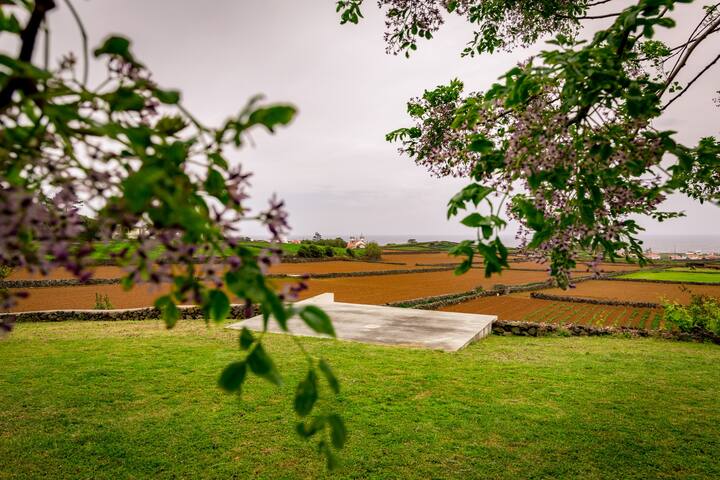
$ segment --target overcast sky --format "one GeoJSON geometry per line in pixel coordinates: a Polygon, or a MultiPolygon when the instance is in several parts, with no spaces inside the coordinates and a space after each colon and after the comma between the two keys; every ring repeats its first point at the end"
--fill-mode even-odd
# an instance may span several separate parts
{"type": "MultiPolygon", "coordinates": [[[[121,33],[132,39],[135,54],[145,63],[162,86],[181,89],[185,105],[206,123],[217,124],[240,109],[251,95],[262,93],[272,102],[290,102],[298,107],[299,115],[292,125],[273,136],[256,134],[255,145],[231,157],[255,173],[253,180],[253,205],[261,207],[274,191],[287,201],[294,236],[317,232],[349,235],[355,233],[441,236],[470,233],[466,228],[445,219],[445,203],[466,182],[459,180],[431,178],[425,170],[397,153],[397,146],[384,141],[385,132],[410,124],[404,108],[408,99],[456,77],[464,81],[470,90],[482,90],[513,65],[538,49],[462,59],[459,54],[473,31],[464,22],[451,19],[432,42],[424,42],[410,59],[385,54],[383,17],[372,0],[366,2],[362,24],[340,26],[332,0],[218,0],[196,1],[164,0],[75,0],[94,47],[109,33],[121,33]]],[[[693,142],[703,136],[719,134],[720,109],[712,105],[709,93],[720,88],[718,69],[710,73],[671,110],[660,126],[677,130],[682,141],[693,142]]],[[[667,206],[687,210],[688,217],[663,225],[644,220],[650,234],[720,234],[720,209],[676,197],[667,206]]],[[[58,2],[59,8],[50,16],[55,57],[69,50],[79,51],[80,37],[63,2],[58,2]]],[[[249,226],[247,235],[258,235],[263,230],[249,226]]],[[[93,67],[93,76],[98,79],[103,68],[93,67]]]]}

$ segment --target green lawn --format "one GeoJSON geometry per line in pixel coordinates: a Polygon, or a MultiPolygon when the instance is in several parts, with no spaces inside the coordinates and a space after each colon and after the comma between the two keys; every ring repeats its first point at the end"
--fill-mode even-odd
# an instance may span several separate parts
{"type": "MultiPolygon", "coordinates": [[[[343,383],[339,405],[351,434],[342,455],[344,466],[333,478],[586,478],[720,478],[718,455],[720,444],[720,347],[649,339],[491,337],[454,354],[313,339],[303,340],[310,352],[321,352],[333,364],[343,383]]],[[[312,446],[296,438],[290,396],[305,364],[288,337],[268,335],[268,345],[286,376],[286,386],[279,389],[252,377],[241,400],[214,387],[219,370],[236,356],[236,334],[188,320],[169,333],[157,322],[22,324],[0,343],[0,399],[0,478],[322,478],[323,463],[312,446]]]]}
{"type": "Polygon", "coordinates": [[[698,267],[697,268],[681,267],[674,267],[667,270],[668,271],[676,272],[699,273],[709,273],[720,274],[720,270],[718,269],[698,267]]]}
{"type": "Polygon", "coordinates": [[[711,283],[716,283],[720,284],[720,276],[716,273],[708,273],[684,271],[679,271],[663,270],[661,271],[642,271],[630,273],[622,276],[619,278],[634,279],[661,280],[665,281],[682,282],[690,283],[694,282],[711,283]]]}

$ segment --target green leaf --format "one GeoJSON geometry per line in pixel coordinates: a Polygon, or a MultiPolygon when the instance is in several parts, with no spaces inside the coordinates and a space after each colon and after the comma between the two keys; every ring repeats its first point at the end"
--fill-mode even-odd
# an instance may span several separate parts
{"type": "Polygon", "coordinates": [[[222,174],[214,168],[210,167],[205,182],[205,186],[207,193],[219,199],[224,202],[227,200],[228,196],[225,180],[222,174]]]}
{"type": "Polygon", "coordinates": [[[165,295],[160,297],[154,302],[155,308],[161,311],[164,322],[165,321],[167,328],[172,328],[177,322],[180,317],[180,312],[175,303],[169,295],[165,295]]]}
{"type": "Polygon", "coordinates": [[[299,314],[305,323],[316,332],[327,334],[334,337],[336,336],[332,323],[328,315],[323,310],[316,306],[312,305],[308,305],[301,310],[299,314]]]}
{"type": "Polygon", "coordinates": [[[278,105],[270,107],[260,108],[251,113],[248,122],[249,125],[261,124],[265,126],[270,132],[274,132],[274,128],[279,125],[287,125],[294,117],[297,111],[295,107],[288,105],[278,105]]]}
{"type": "Polygon", "coordinates": [[[334,393],[338,394],[340,391],[340,386],[338,381],[328,363],[324,359],[320,359],[319,363],[319,367],[322,372],[327,380],[328,384],[334,393]]]}
{"type": "Polygon", "coordinates": [[[255,339],[250,330],[245,327],[242,328],[239,339],[240,347],[243,350],[248,350],[253,343],[254,343],[255,339]]]}
{"type": "Polygon", "coordinates": [[[230,312],[230,303],[226,294],[222,290],[214,289],[209,292],[206,308],[207,316],[210,320],[217,322],[225,320],[230,312]]]}
{"type": "Polygon", "coordinates": [[[311,411],[318,397],[317,378],[315,371],[310,369],[305,379],[298,384],[294,401],[294,407],[297,414],[302,417],[307,416],[311,411]]]}
{"type": "Polygon", "coordinates": [[[158,100],[163,103],[168,104],[177,104],[180,100],[180,92],[176,90],[168,90],[156,89],[154,93],[158,100]]]}
{"type": "Polygon", "coordinates": [[[490,219],[476,212],[475,212],[465,217],[461,222],[462,224],[469,227],[475,228],[479,227],[483,225],[491,225],[490,219]]]}
{"type": "Polygon", "coordinates": [[[332,414],[327,416],[327,421],[331,429],[331,437],[332,443],[335,448],[339,449],[343,448],[347,438],[347,431],[341,417],[336,414],[332,414]]]}
{"type": "Polygon", "coordinates": [[[139,65],[135,60],[129,49],[130,47],[130,42],[127,38],[118,36],[110,36],[105,40],[101,46],[94,50],[94,55],[97,57],[104,55],[116,55],[133,64],[139,65]]]}
{"type": "Polygon", "coordinates": [[[271,358],[267,354],[261,344],[257,344],[250,354],[247,358],[247,362],[252,372],[261,377],[276,385],[280,385],[282,382],[281,378],[271,358]]]}
{"type": "Polygon", "coordinates": [[[155,126],[155,128],[160,134],[168,136],[172,136],[181,131],[186,127],[186,124],[182,117],[178,116],[162,116],[158,121],[155,126]]]}
{"type": "Polygon", "coordinates": [[[233,392],[239,390],[245,380],[247,369],[246,361],[239,361],[230,364],[224,369],[219,378],[218,384],[224,391],[233,392]]]}

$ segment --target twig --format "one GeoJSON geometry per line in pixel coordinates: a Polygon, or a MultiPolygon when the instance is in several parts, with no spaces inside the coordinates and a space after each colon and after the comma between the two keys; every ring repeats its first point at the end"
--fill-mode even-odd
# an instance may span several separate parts
{"type": "Polygon", "coordinates": [[[697,80],[709,69],[716,63],[720,60],[720,53],[715,59],[703,68],[681,91],[667,102],[660,110],[664,110],[677,99],[685,93],[695,82],[697,80]]]}
{"type": "Polygon", "coordinates": [[[83,57],[84,61],[83,80],[83,85],[86,85],[88,81],[89,69],[89,60],[88,37],[83,23],[71,0],[64,0],[66,4],[70,10],[76,22],[82,38],[83,57]]]}

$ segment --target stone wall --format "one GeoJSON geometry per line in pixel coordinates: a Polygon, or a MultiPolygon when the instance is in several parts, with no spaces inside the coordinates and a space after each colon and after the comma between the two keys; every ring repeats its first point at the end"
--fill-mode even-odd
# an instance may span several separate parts
{"type": "Polygon", "coordinates": [[[581,303],[597,305],[622,306],[640,308],[659,308],[663,306],[657,303],[651,302],[625,301],[621,300],[599,299],[582,297],[548,294],[540,292],[534,292],[530,294],[531,298],[546,300],[575,303],[581,303]]]}
{"type": "Polygon", "coordinates": [[[493,323],[493,334],[509,336],[542,336],[549,335],[572,336],[601,336],[616,335],[636,337],[652,337],[684,341],[712,342],[720,345],[720,336],[706,330],[696,329],[692,332],[638,329],[626,327],[601,327],[572,324],[552,324],[516,321],[506,321],[498,320],[493,323]]]}
{"type": "MultiPolygon", "coordinates": [[[[0,314],[0,322],[48,322],[71,321],[110,321],[133,320],[150,320],[162,318],[161,311],[153,307],[145,308],[101,310],[56,310],[27,312],[5,313],[0,314]]],[[[177,306],[180,310],[182,319],[205,319],[202,309],[196,306],[177,306]]],[[[241,319],[246,318],[245,314],[246,306],[242,304],[233,304],[228,318],[235,319],[241,319]]],[[[259,313],[259,308],[255,306],[251,308],[251,317],[259,313]]]]}

